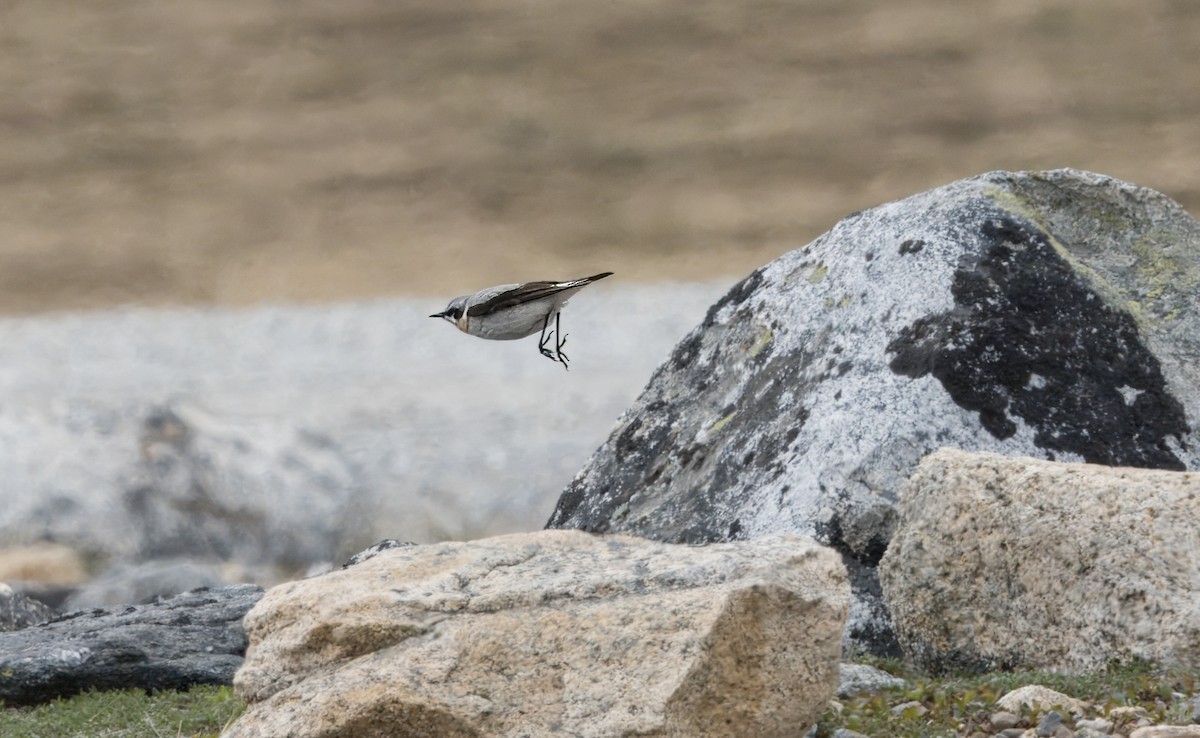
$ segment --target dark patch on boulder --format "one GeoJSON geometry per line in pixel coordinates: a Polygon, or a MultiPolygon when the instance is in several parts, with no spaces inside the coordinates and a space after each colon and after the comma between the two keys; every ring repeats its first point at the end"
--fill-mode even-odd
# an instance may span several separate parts
{"type": "Polygon", "coordinates": [[[848,620],[846,637],[871,654],[882,657],[901,657],[901,649],[890,624],[890,618],[883,603],[882,591],[874,566],[865,565],[844,552],[840,552],[846,568],[852,590],[855,594],[855,607],[866,611],[848,620]]]}
{"type": "Polygon", "coordinates": [[[899,253],[902,255],[915,254],[921,251],[926,245],[924,241],[919,239],[907,239],[900,244],[899,253]]]}
{"type": "Polygon", "coordinates": [[[1189,429],[1182,405],[1170,394],[1157,359],[1142,341],[1132,316],[1107,304],[1056,250],[1044,233],[1007,216],[986,221],[981,228],[986,248],[977,260],[959,264],[952,286],[955,309],[920,319],[903,329],[886,349],[895,356],[889,364],[893,372],[914,378],[932,374],[960,407],[979,413],[980,424],[996,438],[1005,439],[1016,433],[1015,415],[1035,430],[1035,443],[1044,450],[1077,454],[1090,463],[1182,470],[1186,467],[1167,445],[1168,437],[1181,442],[1189,429]]]}
{"type": "Polygon", "coordinates": [[[342,564],[342,569],[348,568],[362,563],[388,550],[399,548],[410,547],[416,545],[415,543],[388,538],[390,539],[384,539],[361,551],[353,555],[342,564]]]}
{"type": "Polygon", "coordinates": [[[730,525],[726,535],[725,540],[732,541],[737,540],[742,530],[741,522],[735,519],[730,525]]]}
{"type": "Polygon", "coordinates": [[[710,307],[702,324],[705,328],[715,324],[715,316],[727,307],[740,305],[748,299],[756,291],[763,280],[763,269],[761,266],[733,287],[719,300],[710,307]]]}

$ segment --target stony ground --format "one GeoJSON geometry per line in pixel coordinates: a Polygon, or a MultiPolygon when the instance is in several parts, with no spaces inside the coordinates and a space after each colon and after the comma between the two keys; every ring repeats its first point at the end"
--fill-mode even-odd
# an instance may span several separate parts
{"type": "Polygon", "coordinates": [[[1023,0],[971,8],[952,0],[746,0],[631,0],[539,3],[213,0],[81,2],[7,2],[0,12],[0,138],[0,311],[21,312],[125,303],[217,303],[454,293],[486,284],[611,270],[628,279],[733,277],[816,237],[844,214],[990,169],[1081,167],[1152,186],[1200,212],[1195,162],[1200,160],[1200,4],[1165,0],[1143,2],[1023,0]]]}

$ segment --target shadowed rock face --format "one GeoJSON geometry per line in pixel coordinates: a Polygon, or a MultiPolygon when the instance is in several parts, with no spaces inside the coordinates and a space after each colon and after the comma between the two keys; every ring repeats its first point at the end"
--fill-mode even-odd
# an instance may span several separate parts
{"type": "Polygon", "coordinates": [[[1058,170],[1039,173],[989,173],[848,217],[811,244],[765,265],[731,290],[656,371],[642,395],[561,496],[548,526],[631,533],[661,540],[701,542],[752,537],[778,531],[810,533],[842,551],[856,589],[848,637],[878,652],[895,649],[874,570],[893,533],[895,493],[922,456],[942,446],[1042,458],[1171,469],[1196,469],[1200,464],[1200,225],[1172,201],[1150,190],[1082,171],[1058,170]]]}

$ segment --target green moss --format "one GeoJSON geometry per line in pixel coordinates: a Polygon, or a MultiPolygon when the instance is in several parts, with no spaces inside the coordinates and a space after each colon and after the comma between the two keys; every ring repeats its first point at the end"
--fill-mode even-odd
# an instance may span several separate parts
{"type": "Polygon", "coordinates": [[[811,284],[816,284],[823,280],[828,275],[828,268],[823,262],[817,266],[817,268],[808,276],[807,281],[811,284]]]}
{"type": "MultiPolygon", "coordinates": [[[[1146,320],[1139,304],[1130,301],[1102,275],[1080,260],[1049,231],[1044,222],[1044,214],[1031,202],[1008,190],[991,188],[983,191],[999,208],[1028,222],[1044,235],[1056,253],[1069,263],[1074,271],[1085,279],[1091,288],[1110,306],[1116,309],[1126,309],[1130,311],[1139,327],[1146,328],[1146,320]]],[[[1127,216],[1112,209],[1098,207],[1085,216],[1105,224],[1111,232],[1118,233],[1130,230],[1134,225],[1127,216]]]]}
{"type": "Polygon", "coordinates": [[[1191,293],[1200,288],[1200,271],[1187,268],[1184,263],[1168,254],[1163,247],[1166,236],[1154,229],[1132,243],[1131,248],[1137,259],[1135,267],[1142,280],[1151,287],[1147,297],[1158,298],[1168,290],[1181,293],[1191,293]]]}
{"type": "Polygon", "coordinates": [[[764,329],[763,333],[749,350],[749,355],[753,357],[757,356],[766,346],[770,344],[774,337],[773,332],[769,329],[764,329]]]}
{"type": "Polygon", "coordinates": [[[709,429],[710,434],[718,432],[729,422],[736,416],[736,411],[723,417],[714,423],[709,429]]]}
{"type": "Polygon", "coordinates": [[[164,736],[195,738],[214,738],[245,709],[245,704],[235,698],[229,687],[197,687],[187,692],[159,692],[148,695],[142,690],[92,692],[34,707],[0,709],[0,735],[10,738],[160,738],[164,736]]]}
{"type": "Polygon", "coordinates": [[[1036,225],[1043,233],[1047,233],[1041,222],[1041,213],[1026,200],[1010,190],[995,187],[985,189],[983,194],[994,202],[1000,209],[1022,218],[1036,225]]]}

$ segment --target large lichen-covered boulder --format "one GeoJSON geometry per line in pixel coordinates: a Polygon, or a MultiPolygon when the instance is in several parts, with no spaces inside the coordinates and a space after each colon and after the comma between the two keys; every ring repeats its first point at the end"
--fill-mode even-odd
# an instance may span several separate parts
{"type": "Polygon", "coordinates": [[[877,651],[894,647],[874,570],[894,530],[896,492],[922,456],[942,446],[1059,460],[1179,470],[1200,467],[1200,223],[1158,192],[1076,169],[1027,173],[992,172],[849,216],[813,243],[767,264],[730,290],[653,375],[645,391],[563,493],[548,526],[634,534],[667,541],[732,540],[783,531],[811,534],[841,550],[850,566],[856,593],[848,637],[877,651]]]}

